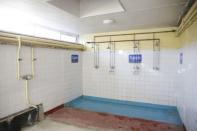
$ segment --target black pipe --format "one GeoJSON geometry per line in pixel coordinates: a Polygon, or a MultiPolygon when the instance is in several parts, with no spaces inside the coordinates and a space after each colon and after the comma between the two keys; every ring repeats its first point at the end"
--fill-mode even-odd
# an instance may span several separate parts
{"type": "Polygon", "coordinates": [[[94,36],[94,38],[101,37],[106,37],[119,36],[123,36],[136,35],[150,34],[166,33],[174,32],[177,30],[168,30],[170,31],[165,31],[151,32],[147,32],[135,33],[121,34],[105,35],[102,35],[94,36]]]}
{"type": "Polygon", "coordinates": [[[139,41],[160,41],[160,39],[137,39],[133,40],[125,40],[111,41],[107,41],[93,42],[86,42],[87,44],[96,43],[105,43],[116,42],[114,43],[122,42],[126,42],[139,41]]]}

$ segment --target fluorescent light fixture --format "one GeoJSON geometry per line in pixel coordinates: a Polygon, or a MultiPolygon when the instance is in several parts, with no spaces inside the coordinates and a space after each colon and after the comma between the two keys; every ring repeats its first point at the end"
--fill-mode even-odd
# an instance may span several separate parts
{"type": "Polygon", "coordinates": [[[111,19],[105,19],[104,21],[103,19],[103,24],[114,24],[115,22],[115,20],[111,19]]]}

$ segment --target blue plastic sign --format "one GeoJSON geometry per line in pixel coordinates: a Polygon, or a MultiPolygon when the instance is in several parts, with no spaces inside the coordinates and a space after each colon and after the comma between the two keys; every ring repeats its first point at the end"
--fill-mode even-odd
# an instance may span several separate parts
{"type": "Polygon", "coordinates": [[[183,53],[180,53],[180,64],[183,64],[183,53]]]}
{"type": "Polygon", "coordinates": [[[129,63],[141,63],[142,61],[142,55],[140,54],[130,54],[129,57],[129,63]]]}
{"type": "Polygon", "coordinates": [[[73,55],[75,54],[71,55],[71,62],[74,63],[78,63],[79,56],[77,55],[73,55]]]}

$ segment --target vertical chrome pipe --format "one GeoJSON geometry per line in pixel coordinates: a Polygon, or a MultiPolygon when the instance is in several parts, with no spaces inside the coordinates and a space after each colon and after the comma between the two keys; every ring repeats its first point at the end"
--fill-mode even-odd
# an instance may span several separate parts
{"type": "Polygon", "coordinates": [[[110,41],[109,46],[110,52],[109,50],[110,58],[110,72],[114,72],[115,66],[115,42],[111,41],[111,38],[110,41]]]}
{"type": "MultiPolygon", "coordinates": [[[[137,53],[139,56],[140,50],[140,45],[139,41],[134,41],[133,52],[136,56],[137,53]]],[[[138,62],[134,62],[134,64],[133,68],[134,72],[132,73],[137,74],[139,73],[141,68],[139,63],[138,62]]]]}
{"type": "Polygon", "coordinates": [[[112,41],[110,39],[110,46],[109,50],[110,58],[110,71],[111,73],[113,69],[112,68],[112,41]]]}
{"type": "Polygon", "coordinates": [[[113,53],[114,56],[113,57],[113,65],[115,70],[115,68],[116,56],[116,43],[114,41],[113,46],[113,50],[114,48],[113,53]]]}
{"type": "Polygon", "coordinates": [[[97,63],[97,59],[96,48],[95,37],[94,39],[94,44],[93,42],[94,46],[94,66],[96,69],[97,63]]]}
{"type": "MultiPolygon", "coordinates": [[[[153,40],[153,70],[157,70],[157,72],[160,68],[160,41],[156,40],[153,40]]],[[[155,35],[153,32],[153,39],[155,39],[155,35]]]]}
{"type": "Polygon", "coordinates": [[[96,67],[99,68],[99,44],[97,42],[96,47],[97,51],[96,49],[97,55],[96,54],[97,57],[97,63],[96,67]]]}
{"type": "Polygon", "coordinates": [[[112,45],[111,36],[108,38],[110,38],[109,47],[109,63],[110,73],[112,70],[112,45]]]}
{"type": "Polygon", "coordinates": [[[96,40],[94,36],[94,66],[95,68],[99,68],[99,44],[96,43],[96,40]]]}
{"type": "Polygon", "coordinates": [[[96,59],[95,54],[95,39],[93,40],[94,44],[93,42],[94,54],[94,67],[96,67],[96,62],[95,57],[96,59]]]}

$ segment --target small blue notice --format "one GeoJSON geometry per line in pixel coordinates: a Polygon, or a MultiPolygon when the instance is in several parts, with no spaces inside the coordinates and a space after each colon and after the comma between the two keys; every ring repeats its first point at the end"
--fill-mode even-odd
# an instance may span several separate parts
{"type": "Polygon", "coordinates": [[[77,55],[73,55],[75,54],[71,55],[71,62],[74,63],[78,63],[79,56],[77,55]]]}
{"type": "Polygon", "coordinates": [[[183,53],[180,53],[180,61],[179,59],[180,64],[183,64],[183,53]]]}
{"type": "Polygon", "coordinates": [[[142,61],[142,55],[140,54],[130,54],[129,57],[129,63],[141,63],[142,61]]]}

